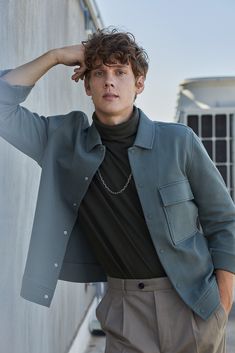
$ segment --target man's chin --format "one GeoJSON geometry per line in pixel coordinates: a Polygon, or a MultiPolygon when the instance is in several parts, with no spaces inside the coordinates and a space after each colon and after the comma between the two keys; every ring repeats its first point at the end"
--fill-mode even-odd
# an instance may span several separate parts
{"type": "Polygon", "coordinates": [[[125,115],[132,111],[133,109],[133,105],[131,106],[126,106],[120,107],[112,105],[112,106],[99,107],[95,107],[96,112],[103,115],[112,117],[113,116],[119,116],[124,114],[125,115]]]}

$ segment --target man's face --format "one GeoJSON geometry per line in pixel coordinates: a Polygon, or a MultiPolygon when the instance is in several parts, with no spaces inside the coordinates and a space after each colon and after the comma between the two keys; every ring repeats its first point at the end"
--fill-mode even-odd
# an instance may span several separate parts
{"type": "Polygon", "coordinates": [[[85,87],[87,95],[91,96],[94,104],[97,116],[103,122],[112,124],[112,120],[116,117],[116,122],[120,122],[117,117],[128,118],[132,112],[135,96],[143,91],[144,87],[144,77],[140,76],[137,80],[135,77],[130,64],[125,65],[118,62],[108,66],[101,64],[98,68],[91,70],[89,78],[85,78],[85,87]]]}

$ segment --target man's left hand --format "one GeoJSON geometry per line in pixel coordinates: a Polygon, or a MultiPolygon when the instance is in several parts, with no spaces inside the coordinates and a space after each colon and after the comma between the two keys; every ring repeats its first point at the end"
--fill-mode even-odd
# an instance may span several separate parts
{"type": "Polygon", "coordinates": [[[216,270],[216,277],[220,295],[221,303],[223,307],[227,314],[228,316],[230,312],[233,304],[234,288],[234,277],[235,277],[233,273],[223,270],[216,270]]]}

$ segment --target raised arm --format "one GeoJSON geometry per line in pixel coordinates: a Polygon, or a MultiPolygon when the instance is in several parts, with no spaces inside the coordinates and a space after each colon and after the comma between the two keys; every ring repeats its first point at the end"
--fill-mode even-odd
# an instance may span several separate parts
{"type": "Polygon", "coordinates": [[[74,45],[51,50],[32,61],[11,70],[0,72],[0,136],[22,152],[35,160],[40,165],[50,134],[63,122],[66,117],[60,115],[52,117],[44,117],[30,111],[26,108],[20,105],[27,97],[34,85],[49,69],[58,64],[63,64],[69,66],[80,66],[76,68],[71,80],[77,81],[83,78],[85,70],[84,59],[84,49],[83,45],[74,45]]]}
{"type": "Polygon", "coordinates": [[[83,73],[85,72],[84,57],[84,46],[81,44],[51,50],[42,55],[34,60],[27,63],[16,68],[5,74],[2,78],[10,84],[15,85],[32,86],[50,69],[54,66],[58,64],[63,64],[67,66],[78,66],[80,67],[75,69],[75,74],[71,77],[77,82],[80,78],[83,79],[83,73]]]}

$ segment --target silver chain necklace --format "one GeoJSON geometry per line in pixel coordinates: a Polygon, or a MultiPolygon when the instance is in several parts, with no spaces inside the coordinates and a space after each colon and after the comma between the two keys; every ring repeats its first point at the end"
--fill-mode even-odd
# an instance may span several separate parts
{"type": "Polygon", "coordinates": [[[125,191],[125,190],[128,186],[132,177],[132,173],[131,172],[128,178],[127,181],[121,190],[118,191],[114,191],[109,188],[105,182],[98,168],[98,174],[103,185],[111,194],[116,195],[120,194],[125,191]]]}

